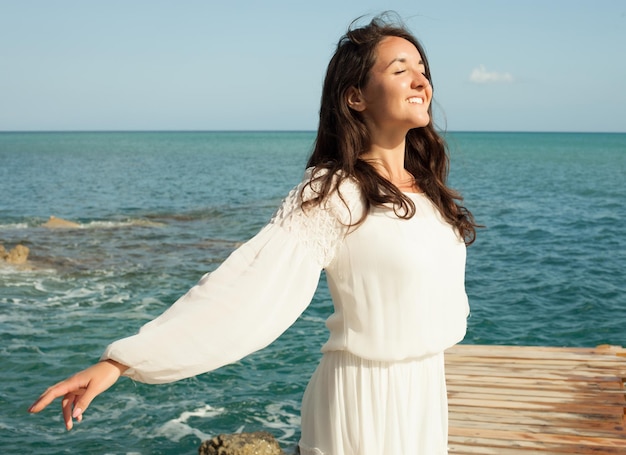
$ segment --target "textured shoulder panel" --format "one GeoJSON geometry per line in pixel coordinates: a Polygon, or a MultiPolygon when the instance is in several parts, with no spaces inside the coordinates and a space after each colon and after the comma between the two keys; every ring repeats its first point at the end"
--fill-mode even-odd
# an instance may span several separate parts
{"type": "Polygon", "coordinates": [[[289,232],[297,236],[300,242],[308,248],[322,267],[326,266],[332,261],[338,244],[347,232],[349,226],[361,217],[361,200],[358,185],[350,179],[344,179],[338,188],[331,193],[326,200],[320,204],[311,206],[303,210],[302,205],[303,201],[312,199],[316,194],[316,190],[319,186],[312,173],[312,169],[307,169],[303,181],[297,186],[291,190],[270,222],[279,225],[289,232]]]}

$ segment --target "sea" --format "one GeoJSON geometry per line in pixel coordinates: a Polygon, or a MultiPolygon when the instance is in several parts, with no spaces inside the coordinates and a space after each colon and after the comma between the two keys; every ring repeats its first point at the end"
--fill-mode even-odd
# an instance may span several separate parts
{"type": "MultiPolygon", "coordinates": [[[[214,270],[236,247],[262,229],[290,189],[300,181],[315,134],[304,132],[0,132],[0,243],[8,250],[21,243],[30,249],[29,262],[22,266],[0,265],[0,452],[4,454],[195,454],[201,442],[221,433],[269,430],[290,454],[298,441],[300,399],[321,355],[319,351],[328,334],[324,322],[333,309],[323,276],[310,306],[292,327],[267,348],[219,370],[170,384],[147,385],[124,378],[95,400],[72,431],[65,432],[58,401],[38,415],[27,414],[27,408],[47,387],[98,360],[108,342],[135,333],[140,326],[161,313],[208,271],[214,270]],[[43,226],[52,215],[78,224],[71,229],[51,229],[43,226]]],[[[463,132],[447,132],[451,158],[450,185],[464,194],[464,203],[482,226],[475,243],[468,248],[466,282],[471,308],[466,344],[592,347],[601,344],[626,345],[626,134],[463,132]]],[[[209,343],[221,343],[211,327],[236,321],[208,320],[201,336],[209,343]]]]}

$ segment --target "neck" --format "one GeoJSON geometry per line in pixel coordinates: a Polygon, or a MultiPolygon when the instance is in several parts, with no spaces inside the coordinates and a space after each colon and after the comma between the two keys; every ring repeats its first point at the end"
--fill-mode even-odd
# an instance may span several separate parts
{"type": "Polygon", "coordinates": [[[413,175],[405,169],[406,137],[407,131],[401,130],[389,130],[384,133],[374,128],[370,128],[370,134],[371,144],[369,150],[359,157],[373,166],[380,176],[386,179],[402,191],[415,192],[420,191],[413,175]]]}
{"type": "Polygon", "coordinates": [[[372,144],[369,150],[365,153],[361,155],[361,159],[367,162],[373,166],[381,176],[387,179],[393,183],[400,181],[405,180],[409,177],[405,167],[404,159],[405,155],[405,140],[385,144],[380,142],[372,144]]]}

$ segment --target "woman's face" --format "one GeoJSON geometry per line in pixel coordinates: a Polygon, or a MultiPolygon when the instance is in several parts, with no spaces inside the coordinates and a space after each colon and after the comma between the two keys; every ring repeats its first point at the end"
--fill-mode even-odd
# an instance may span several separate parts
{"type": "Polygon", "coordinates": [[[430,120],[429,108],[432,97],[432,88],[425,74],[425,66],[418,50],[412,43],[400,37],[391,36],[384,39],[378,44],[375,63],[371,69],[367,83],[361,90],[358,96],[361,104],[350,106],[361,112],[371,133],[399,133],[405,135],[409,129],[427,126],[430,120]]]}

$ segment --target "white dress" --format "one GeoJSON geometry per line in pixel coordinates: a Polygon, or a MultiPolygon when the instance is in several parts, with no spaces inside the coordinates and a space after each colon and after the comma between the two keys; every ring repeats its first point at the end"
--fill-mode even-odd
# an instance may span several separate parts
{"type": "MultiPolygon", "coordinates": [[[[102,356],[130,366],[125,375],[145,383],[165,383],[211,371],[267,346],[289,327],[308,306],[317,287],[321,270],[325,269],[335,309],[326,322],[331,336],[322,348],[324,355],[306,390],[302,404],[302,426],[300,446],[302,455],[435,455],[447,453],[447,402],[442,352],[464,338],[469,308],[464,286],[465,245],[425,195],[408,193],[416,207],[416,214],[409,221],[398,218],[391,208],[374,208],[360,226],[350,229],[346,226],[360,218],[364,206],[356,183],[347,180],[322,206],[301,210],[301,190],[312,177],[309,169],[302,183],[292,190],[268,225],[235,252],[217,269],[206,276],[159,317],[143,326],[138,334],[112,343],[102,356]],[[208,344],[204,332],[209,320],[214,334],[208,344]]],[[[311,197],[312,188],[307,186],[303,198],[311,197]]]]}

